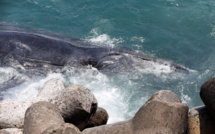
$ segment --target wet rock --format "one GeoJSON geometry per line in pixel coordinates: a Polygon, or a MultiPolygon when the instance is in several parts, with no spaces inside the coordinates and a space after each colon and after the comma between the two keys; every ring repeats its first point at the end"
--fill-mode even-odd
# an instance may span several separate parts
{"type": "Polygon", "coordinates": [[[75,126],[71,124],[67,123],[62,123],[64,124],[56,124],[46,129],[42,134],[81,134],[80,130],[75,126]]]}
{"type": "Polygon", "coordinates": [[[55,124],[60,124],[64,123],[64,121],[60,113],[60,111],[56,106],[51,103],[43,101],[36,103],[29,107],[26,112],[25,115],[24,125],[23,134],[40,134],[45,130],[51,126],[55,124]]]}
{"type": "Polygon", "coordinates": [[[106,110],[100,107],[98,107],[96,111],[95,116],[94,114],[92,118],[91,118],[87,124],[88,125],[84,128],[88,128],[98,126],[105,125],[107,123],[108,119],[108,114],[106,110]]]}
{"type": "Polygon", "coordinates": [[[208,111],[212,116],[215,120],[215,77],[213,77],[209,79],[201,86],[200,96],[205,105],[208,110],[208,111]]]}
{"type": "Polygon", "coordinates": [[[201,106],[197,107],[190,109],[188,116],[188,134],[215,134],[215,122],[212,117],[208,112],[205,106],[201,106]]]}
{"type": "Polygon", "coordinates": [[[85,134],[98,134],[102,133],[113,134],[154,134],[158,133],[159,134],[166,134],[164,133],[173,134],[186,134],[187,130],[187,124],[188,106],[185,104],[181,103],[180,99],[175,94],[168,90],[162,90],[155,93],[138,111],[133,118],[127,121],[111,124],[86,129],[82,132],[85,134]]]}

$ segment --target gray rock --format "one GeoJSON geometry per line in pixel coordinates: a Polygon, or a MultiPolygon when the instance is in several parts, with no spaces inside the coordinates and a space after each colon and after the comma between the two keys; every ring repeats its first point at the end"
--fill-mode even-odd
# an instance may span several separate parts
{"type": "Polygon", "coordinates": [[[105,125],[97,127],[85,129],[83,132],[85,134],[186,134],[187,130],[187,124],[188,106],[185,104],[181,103],[178,99],[177,95],[168,90],[162,90],[160,91],[155,93],[138,111],[133,118],[127,121],[120,122],[118,123],[105,125]]]}
{"type": "Polygon", "coordinates": [[[100,107],[98,107],[95,114],[93,116],[89,121],[87,124],[88,125],[84,128],[88,128],[98,126],[105,125],[107,123],[108,119],[108,114],[106,110],[100,107]]]}
{"type": "Polygon", "coordinates": [[[41,100],[42,102],[42,99],[29,98],[31,99],[27,99],[20,101],[10,101],[2,102],[0,105],[0,128],[23,128],[24,122],[24,116],[25,112],[29,106],[33,105],[32,104],[37,102],[41,100]]]}
{"type": "Polygon", "coordinates": [[[45,130],[51,126],[55,124],[60,124],[64,123],[64,121],[60,113],[60,110],[54,105],[51,103],[42,101],[37,103],[36,103],[29,107],[26,112],[25,115],[24,125],[23,134],[40,134],[45,130]]]}
{"type": "Polygon", "coordinates": [[[209,79],[201,86],[200,96],[205,105],[208,110],[208,111],[212,116],[214,120],[215,118],[215,77],[213,77],[209,79]]]}
{"type": "Polygon", "coordinates": [[[92,94],[90,90],[84,87],[76,85],[72,86],[71,86],[62,91],[59,95],[52,99],[50,99],[50,102],[56,105],[60,110],[65,122],[71,123],[78,127],[81,130],[83,130],[87,124],[87,123],[91,117],[92,116],[95,114],[97,107],[97,101],[93,94],[92,94]]]}
{"type": "Polygon", "coordinates": [[[49,96],[53,94],[54,95],[58,94],[56,93],[58,92],[66,88],[65,87],[65,86],[63,82],[61,81],[63,80],[57,79],[53,78],[55,79],[51,79],[46,82],[43,86],[39,93],[38,93],[37,97],[46,98],[48,97],[46,96],[49,96]]]}
{"type": "Polygon", "coordinates": [[[188,134],[215,134],[215,122],[212,117],[208,112],[205,106],[198,106],[200,107],[196,107],[189,110],[188,119],[188,134]]]}
{"type": "MultiPolygon", "coordinates": [[[[23,126],[24,121],[24,117],[26,109],[34,103],[41,101],[46,101],[50,102],[54,104],[59,108],[64,119],[67,122],[73,123],[75,125],[81,130],[86,126],[88,121],[90,118],[95,112],[97,108],[97,101],[93,94],[91,93],[89,89],[79,86],[75,85],[62,90],[60,88],[54,89],[52,89],[56,92],[48,92],[52,90],[51,89],[44,88],[42,89],[47,91],[41,91],[41,94],[37,97],[20,101],[12,101],[4,102],[0,104],[0,128],[22,128],[23,126]],[[42,93],[48,93],[44,95],[42,93]]],[[[54,82],[50,81],[49,82],[43,87],[48,87],[46,85],[54,82]]],[[[59,87],[64,87],[61,83],[59,87]]],[[[58,82],[56,83],[60,83],[62,82],[58,82]]],[[[57,86],[52,86],[55,87],[57,86]]]]}
{"type": "Polygon", "coordinates": [[[71,124],[67,123],[62,123],[64,124],[56,124],[46,129],[42,134],[81,134],[80,130],[78,128],[71,124]]]}
{"type": "Polygon", "coordinates": [[[181,103],[181,100],[180,99],[176,94],[169,90],[161,90],[157,92],[156,92],[152,95],[148,101],[155,99],[154,100],[156,99],[168,102],[176,102],[181,103]]]}
{"type": "MultiPolygon", "coordinates": [[[[96,127],[88,128],[83,130],[82,133],[85,134],[135,134],[135,130],[133,129],[132,120],[133,119],[126,121],[124,121],[112,124],[104,125],[96,127]]],[[[146,133],[138,133],[141,134],[148,134],[146,133]]]]}

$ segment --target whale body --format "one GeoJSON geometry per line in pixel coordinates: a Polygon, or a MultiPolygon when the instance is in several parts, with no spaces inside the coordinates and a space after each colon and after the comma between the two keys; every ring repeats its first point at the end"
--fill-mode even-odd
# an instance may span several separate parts
{"type": "MultiPolygon", "coordinates": [[[[169,71],[183,73],[189,73],[188,69],[181,65],[159,59],[151,58],[128,48],[122,47],[108,47],[93,45],[88,42],[74,38],[50,33],[42,31],[33,30],[29,30],[22,28],[18,28],[10,25],[0,24],[0,67],[6,67],[8,66],[16,68],[24,73],[29,73],[29,75],[35,75],[35,72],[43,72],[40,74],[45,74],[50,70],[59,70],[66,66],[70,66],[79,68],[83,68],[87,66],[91,66],[98,69],[102,72],[110,72],[114,73],[119,72],[130,72],[139,70],[143,70],[149,68],[153,68],[153,65],[159,65],[163,66],[164,71],[167,66],[169,71]]],[[[6,83],[1,85],[7,85],[6,83]]]]}

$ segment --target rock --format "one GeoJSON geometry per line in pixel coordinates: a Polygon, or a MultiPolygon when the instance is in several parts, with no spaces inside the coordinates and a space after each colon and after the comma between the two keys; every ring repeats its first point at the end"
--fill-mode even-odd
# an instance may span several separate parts
{"type": "Polygon", "coordinates": [[[180,99],[176,94],[169,90],[161,90],[157,92],[156,92],[152,95],[148,101],[155,100],[156,99],[168,102],[176,102],[181,103],[181,100],[180,99]]]}
{"type": "Polygon", "coordinates": [[[10,134],[10,133],[4,130],[0,130],[0,134],[10,134]]]}
{"type": "Polygon", "coordinates": [[[55,124],[60,124],[64,123],[64,119],[62,117],[60,113],[60,111],[56,106],[51,103],[43,101],[36,103],[29,107],[26,112],[25,115],[24,125],[23,134],[40,134],[45,130],[51,126],[55,124]]]}
{"type": "Polygon", "coordinates": [[[74,125],[67,123],[63,123],[65,124],[60,124],[54,125],[46,129],[42,134],[81,134],[80,130],[76,127],[74,125]]]}
{"type": "Polygon", "coordinates": [[[82,133],[87,134],[102,134],[100,133],[109,134],[167,134],[186,134],[187,130],[187,126],[188,106],[185,104],[181,103],[179,98],[175,94],[168,90],[162,90],[155,93],[138,111],[132,119],[125,121],[113,124],[110,124],[97,127],[89,128],[85,129],[82,133]]]}
{"type": "MultiPolygon", "coordinates": [[[[58,90],[52,89],[56,91],[50,94],[42,95],[42,93],[47,93],[46,91],[41,91],[41,94],[37,97],[20,101],[10,101],[4,102],[0,104],[0,128],[23,128],[24,118],[25,113],[26,109],[34,103],[41,101],[46,101],[50,102],[54,104],[59,108],[64,119],[67,122],[73,123],[75,125],[81,130],[86,126],[89,119],[95,112],[97,108],[97,101],[93,94],[91,93],[89,89],[79,86],[75,85],[62,90],[58,90]]],[[[43,88],[43,90],[45,90],[48,88],[43,88]]]]}
{"type": "Polygon", "coordinates": [[[47,101],[51,98],[57,95],[59,91],[64,89],[65,88],[62,81],[58,79],[52,79],[48,81],[47,81],[44,85],[38,96],[40,97],[31,98],[19,101],[7,101],[0,103],[0,128],[23,128],[24,122],[24,116],[27,109],[29,107],[33,104],[40,101],[47,101]],[[43,94],[44,92],[44,96],[43,94]],[[52,91],[54,92],[51,92],[52,91]],[[48,94],[49,93],[51,94],[48,94]]]}
{"type": "Polygon", "coordinates": [[[177,95],[172,92],[169,90],[163,90],[156,92],[150,99],[136,114],[133,119],[133,128],[136,132],[137,133],[142,132],[147,134],[152,133],[159,133],[180,134],[184,134],[187,132],[188,106],[185,104],[181,103],[181,102],[177,95]]]}
{"type": "Polygon", "coordinates": [[[188,116],[188,134],[215,134],[215,122],[212,117],[208,112],[205,106],[201,106],[197,107],[190,109],[188,116]]]}
{"type": "Polygon", "coordinates": [[[55,95],[56,93],[57,92],[62,90],[65,89],[65,86],[63,82],[59,79],[50,79],[50,80],[46,82],[38,94],[37,97],[46,98],[52,94],[55,95]]]}
{"type": "Polygon", "coordinates": [[[108,119],[108,114],[106,110],[100,107],[98,107],[95,114],[89,121],[87,124],[88,125],[84,128],[88,128],[98,126],[105,125],[107,123],[108,119]]]}
{"type": "Polygon", "coordinates": [[[72,86],[71,86],[62,91],[59,95],[52,99],[50,99],[50,102],[56,105],[60,110],[63,117],[65,121],[73,124],[79,128],[81,130],[83,130],[87,124],[91,116],[95,114],[97,107],[97,101],[93,94],[92,94],[90,90],[84,87],[76,85],[72,86]]]}
{"type": "Polygon", "coordinates": [[[10,128],[6,129],[2,129],[0,130],[0,134],[23,134],[23,130],[22,129],[14,128],[10,128]]]}
{"type": "Polygon", "coordinates": [[[10,101],[2,102],[0,105],[0,128],[23,128],[24,122],[24,116],[25,112],[29,106],[33,105],[32,104],[37,102],[41,100],[40,99],[30,98],[32,99],[28,99],[21,101],[10,101]]]}
{"type": "MultiPolygon", "coordinates": [[[[104,125],[96,127],[84,129],[82,132],[84,134],[135,134],[135,131],[132,126],[132,119],[128,121],[125,121],[112,124],[104,125]]],[[[148,134],[146,133],[138,133],[141,134],[148,134]]]]}
{"type": "Polygon", "coordinates": [[[208,110],[208,111],[212,116],[214,120],[215,118],[215,77],[213,77],[209,79],[201,86],[200,96],[205,105],[208,110]]]}

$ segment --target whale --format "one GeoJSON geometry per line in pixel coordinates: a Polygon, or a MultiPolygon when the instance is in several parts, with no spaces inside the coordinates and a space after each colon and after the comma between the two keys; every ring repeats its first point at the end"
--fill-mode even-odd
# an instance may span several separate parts
{"type": "MultiPolygon", "coordinates": [[[[152,68],[151,70],[153,71],[153,67],[158,65],[161,66],[161,70],[167,70],[173,72],[187,74],[190,72],[186,67],[172,62],[150,57],[131,49],[122,46],[110,47],[102,45],[96,44],[83,40],[75,38],[57,34],[52,33],[41,30],[30,29],[24,28],[20,28],[15,26],[4,24],[0,24],[0,67],[12,67],[19,71],[19,72],[27,74],[33,77],[35,75],[46,75],[50,71],[58,71],[67,66],[78,68],[83,68],[91,66],[91,67],[95,68],[103,73],[113,73],[132,72],[152,68]]],[[[5,88],[12,83],[18,84],[17,79],[16,82],[12,81],[5,83],[0,83],[0,89],[5,88]]]]}

